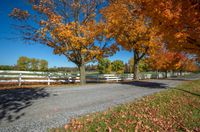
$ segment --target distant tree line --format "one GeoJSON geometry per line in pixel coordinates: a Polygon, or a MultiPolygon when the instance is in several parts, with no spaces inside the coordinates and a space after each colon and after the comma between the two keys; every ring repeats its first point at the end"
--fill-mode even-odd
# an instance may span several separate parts
{"type": "Polygon", "coordinates": [[[94,72],[98,71],[98,66],[94,64],[89,64],[87,65],[86,66],[86,71],[94,72]]]}
{"type": "Polygon", "coordinates": [[[47,71],[48,69],[48,61],[47,61],[43,59],[30,58],[23,56],[21,57],[17,60],[17,68],[18,70],[29,71],[27,70],[36,71],[47,71]]]}
{"type": "MultiPolygon", "coordinates": [[[[48,71],[53,72],[67,72],[70,73],[68,72],[72,73],[76,73],[78,71],[78,67],[52,67],[54,68],[49,68],[48,71]]],[[[96,70],[97,72],[97,65],[90,64],[86,65],[85,69],[86,67],[86,71],[91,71],[89,72],[93,71],[95,72],[96,70]]]]}
{"type": "MultiPolygon", "coordinates": [[[[56,67],[48,68],[48,61],[47,61],[43,59],[30,58],[25,56],[22,56],[17,60],[17,64],[15,65],[0,65],[0,70],[15,70],[32,71],[41,71],[58,72],[69,72],[74,73],[78,71],[78,68],[76,67],[56,67]]],[[[87,65],[86,66],[86,71],[97,71],[97,65],[89,64],[87,65]]]]}
{"type": "Polygon", "coordinates": [[[73,72],[71,73],[77,72],[78,68],[76,67],[51,67],[53,68],[49,68],[48,71],[51,72],[68,72],[66,73],[71,72],[73,72]]]}
{"type": "Polygon", "coordinates": [[[14,66],[10,65],[0,65],[0,70],[17,70],[17,66],[15,64],[14,66]]]}

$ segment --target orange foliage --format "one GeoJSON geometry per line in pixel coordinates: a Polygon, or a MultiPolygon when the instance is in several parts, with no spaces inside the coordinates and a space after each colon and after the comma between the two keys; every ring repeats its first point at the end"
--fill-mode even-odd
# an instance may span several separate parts
{"type": "Polygon", "coordinates": [[[143,6],[143,13],[152,18],[152,20],[153,24],[159,27],[159,31],[163,34],[163,37],[165,41],[170,49],[182,51],[186,51],[190,53],[194,53],[200,55],[200,20],[199,22],[200,14],[200,2],[197,0],[131,0],[137,4],[143,6]]]}
{"type": "Polygon", "coordinates": [[[165,71],[171,71],[169,70],[176,71],[188,71],[192,72],[200,70],[194,59],[189,58],[186,54],[179,52],[170,51],[164,48],[161,48],[158,52],[149,56],[146,60],[152,70],[165,71]]]}
{"type": "MultiPolygon", "coordinates": [[[[99,44],[95,44],[95,40],[102,41],[98,38],[102,38],[105,33],[104,29],[105,25],[101,22],[96,22],[96,6],[102,2],[98,1],[85,1],[79,0],[71,1],[63,1],[43,0],[39,1],[31,0],[32,8],[37,13],[32,14],[33,22],[37,23],[39,28],[36,29],[29,39],[38,41],[47,45],[53,48],[55,54],[65,55],[68,59],[78,65],[83,65],[95,59],[99,59],[105,55],[110,55],[118,49],[115,45],[99,44]]],[[[20,20],[24,20],[30,18],[30,14],[26,11],[21,10],[15,8],[10,15],[11,16],[20,20]]]]}

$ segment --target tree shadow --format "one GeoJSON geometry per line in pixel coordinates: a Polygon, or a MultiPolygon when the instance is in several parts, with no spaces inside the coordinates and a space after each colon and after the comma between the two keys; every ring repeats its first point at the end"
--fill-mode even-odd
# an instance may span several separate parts
{"type": "Polygon", "coordinates": [[[195,96],[196,96],[200,97],[200,94],[191,92],[189,91],[177,88],[174,88],[177,90],[191,94],[195,96]]]}
{"type": "Polygon", "coordinates": [[[5,121],[12,122],[19,119],[23,116],[26,114],[22,111],[22,110],[32,105],[34,100],[35,100],[47,97],[49,96],[49,93],[46,92],[44,88],[36,88],[22,89],[22,88],[20,89],[2,90],[0,90],[0,124],[1,122],[1,121],[5,121]]]}
{"type": "Polygon", "coordinates": [[[136,81],[132,82],[122,82],[122,84],[132,85],[135,86],[149,88],[155,88],[153,89],[158,88],[166,88],[169,86],[167,84],[155,82],[141,81],[136,81]]]}

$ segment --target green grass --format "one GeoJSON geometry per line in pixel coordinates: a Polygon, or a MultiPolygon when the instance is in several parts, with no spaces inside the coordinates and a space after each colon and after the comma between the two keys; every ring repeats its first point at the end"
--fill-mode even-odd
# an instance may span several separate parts
{"type": "Polygon", "coordinates": [[[135,102],[130,103],[119,106],[100,113],[96,113],[78,118],[79,119],[74,119],[68,124],[67,124],[62,128],[57,128],[49,130],[50,132],[57,131],[112,131],[132,131],[136,130],[141,131],[200,131],[200,80],[196,80],[198,81],[193,81],[187,82],[173,89],[166,90],[156,94],[142,98],[142,99],[135,102]]]}

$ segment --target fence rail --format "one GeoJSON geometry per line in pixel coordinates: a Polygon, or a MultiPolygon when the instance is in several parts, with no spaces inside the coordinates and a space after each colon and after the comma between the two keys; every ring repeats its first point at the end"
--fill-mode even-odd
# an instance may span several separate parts
{"type": "MultiPolygon", "coordinates": [[[[80,82],[80,75],[78,74],[72,74],[61,72],[44,72],[24,71],[10,71],[0,70],[0,83],[18,83],[19,87],[20,85],[21,87],[22,83],[36,83],[34,82],[41,83],[46,83],[49,85],[52,83],[58,83],[56,82],[67,83],[75,83],[80,82]]],[[[133,80],[133,74],[124,74],[120,75],[112,74],[95,74],[91,75],[87,75],[85,79],[89,82],[106,82],[115,81],[117,82],[122,81],[133,80]]],[[[143,73],[139,74],[139,78],[140,80],[147,79],[153,79],[164,78],[166,77],[166,73],[158,73],[154,72],[152,73],[143,73]]],[[[167,73],[167,77],[179,76],[181,74],[179,73],[167,73]]],[[[191,73],[184,72],[183,75],[188,74],[190,74],[191,73]]]]}

